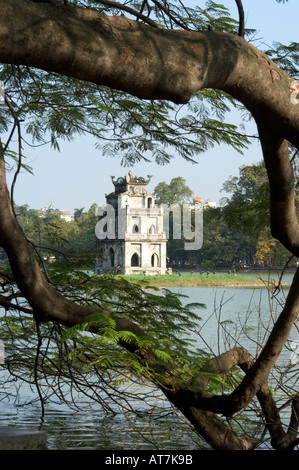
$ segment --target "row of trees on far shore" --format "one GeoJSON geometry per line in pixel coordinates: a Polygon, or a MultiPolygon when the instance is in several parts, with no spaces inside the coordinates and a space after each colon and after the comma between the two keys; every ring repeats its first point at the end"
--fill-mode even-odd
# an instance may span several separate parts
{"type": "MultiPolygon", "coordinates": [[[[208,207],[204,208],[203,219],[203,244],[200,250],[184,250],[183,230],[181,239],[174,239],[172,235],[173,231],[170,226],[167,254],[170,266],[183,269],[200,269],[204,270],[219,269],[268,268],[279,266],[283,266],[287,263],[291,266],[295,266],[296,262],[295,256],[290,261],[290,254],[280,243],[271,236],[269,225],[269,187],[264,162],[251,165],[244,165],[239,168],[239,175],[229,178],[223,185],[223,190],[228,196],[223,198],[218,208],[208,207]]],[[[191,201],[192,192],[182,177],[172,179],[169,185],[164,182],[158,184],[155,190],[157,197],[157,203],[161,203],[171,205],[176,203],[181,205],[191,201]]],[[[172,219],[170,214],[170,225],[172,219]]]]}
{"type": "MultiPolygon", "coordinates": [[[[223,190],[230,196],[222,199],[220,207],[214,208],[208,207],[204,209],[203,222],[203,244],[200,250],[185,250],[183,234],[181,239],[174,239],[170,226],[167,254],[169,266],[179,269],[199,269],[204,270],[219,269],[268,268],[276,266],[283,266],[290,261],[289,252],[276,240],[271,235],[269,229],[269,218],[268,207],[269,189],[263,162],[253,165],[240,167],[239,176],[230,177],[223,185],[223,190]]],[[[96,206],[95,202],[89,209],[81,208],[75,209],[73,220],[68,223],[53,211],[43,218],[35,209],[30,209],[28,205],[16,206],[15,210],[19,220],[28,238],[40,247],[44,260],[63,260],[71,257],[87,264],[91,268],[97,255],[95,234],[94,230],[97,220],[95,213],[96,206]]],[[[182,177],[172,178],[171,183],[161,182],[155,188],[156,200],[157,204],[183,204],[192,201],[192,191],[182,177]]],[[[295,265],[297,259],[293,258],[288,266],[295,265]]],[[[170,213],[170,225],[172,224],[172,213],[170,213]]]]}

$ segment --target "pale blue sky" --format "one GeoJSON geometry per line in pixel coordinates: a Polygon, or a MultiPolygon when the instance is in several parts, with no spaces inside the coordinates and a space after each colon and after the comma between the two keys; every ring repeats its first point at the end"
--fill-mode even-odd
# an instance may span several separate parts
{"type": "MultiPolygon", "coordinates": [[[[58,209],[73,209],[83,207],[87,209],[94,203],[100,204],[105,202],[105,195],[114,189],[109,175],[124,176],[130,170],[120,166],[119,158],[107,158],[102,156],[100,151],[95,149],[94,145],[95,141],[89,137],[81,137],[72,143],[61,143],[61,152],[56,152],[48,147],[42,147],[36,150],[24,149],[24,153],[27,157],[27,161],[33,168],[34,176],[22,172],[19,177],[15,192],[15,202],[20,205],[27,203],[32,208],[40,208],[53,202],[58,209]]],[[[153,175],[152,181],[148,187],[151,192],[160,181],[170,182],[173,177],[182,176],[196,196],[200,196],[205,200],[217,201],[226,194],[220,192],[223,182],[231,175],[237,175],[239,166],[243,164],[252,164],[263,159],[259,145],[255,144],[241,155],[227,146],[216,147],[197,157],[198,165],[192,165],[179,158],[173,159],[171,164],[161,167],[154,163],[149,164],[141,163],[131,168],[133,174],[140,176],[153,175]]],[[[258,32],[253,43],[261,49],[266,48],[276,41],[287,43],[298,40],[299,6],[298,0],[290,0],[285,4],[280,4],[273,0],[243,0],[244,7],[246,14],[246,27],[255,28],[258,32]]],[[[234,0],[222,0],[222,4],[228,7],[237,18],[237,10],[234,0]]],[[[245,129],[250,133],[255,132],[255,125],[251,124],[245,129]]],[[[231,119],[236,122],[239,116],[233,115],[231,119]]]]}

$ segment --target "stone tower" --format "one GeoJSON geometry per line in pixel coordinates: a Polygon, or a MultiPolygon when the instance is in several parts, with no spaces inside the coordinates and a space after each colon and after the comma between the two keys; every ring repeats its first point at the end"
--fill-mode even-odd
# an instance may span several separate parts
{"type": "Polygon", "coordinates": [[[117,178],[111,177],[115,191],[106,196],[106,206],[99,210],[99,219],[96,230],[97,240],[97,245],[100,251],[100,255],[97,264],[96,272],[107,272],[111,271],[126,274],[166,274],[166,246],[167,242],[166,235],[163,229],[163,208],[155,206],[155,196],[147,192],[147,185],[150,181],[151,177],[147,180],[141,177],[135,177],[130,171],[126,176],[117,178]]]}

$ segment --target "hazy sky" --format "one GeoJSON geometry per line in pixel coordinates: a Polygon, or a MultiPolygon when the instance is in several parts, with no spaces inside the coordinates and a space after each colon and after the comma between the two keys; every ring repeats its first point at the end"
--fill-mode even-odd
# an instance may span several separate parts
{"type": "MultiPolygon", "coordinates": [[[[71,143],[61,143],[61,153],[54,151],[49,147],[41,147],[35,150],[29,149],[24,149],[24,153],[27,157],[27,163],[33,167],[34,176],[26,173],[20,173],[15,191],[15,202],[20,205],[26,203],[32,208],[40,208],[51,203],[60,209],[89,208],[93,203],[100,204],[105,202],[105,194],[114,191],[110,176],[124,176],[130,169],[121,167],[119,158],[107,158],[102,156],[100,151],[94,148],[95,141],[89,137],[80,137],[71,143]]],[[[161,180],[169,183],[171,179],[177,176],[181,176],[186,179],[186,183],[192,190],[195,196],[201,196],[203,200],[217,201],[226,194],[220,192],[224,181],[231,175],[237,175],[239,166],[243,164],[250,164],[260,161],[262,157],[260,146],[256,144],[241,155],[227,146],[216,147],[197,157],[198,164],[194,165],[186,162],[180,158],[174,158],[168,166],[159,166],[154,163],[150,164],[140,163],[131,168],[133,174],[140,176],[153,175],[152,181],[148,187],[151,192],[161,180]]],[[[292,41],[298,41],[299,5],[298,0],[289,0],[286,4],[278,3],[274,0],[243,0],[244,8],[246,12],[246,27],[258,30],[253,44],[262,49],[277,41],[287,44],[292,41]]],[[[228,7],[236,18],[237,10],[234,0],[222,0],[222,4],[228,7]]],[[[255,132],[255,126],[251,123],[245,128],[249,133],[255,132]]],[[[235,124],[238,116],[234,115],[230,118],[235,124]]]]}

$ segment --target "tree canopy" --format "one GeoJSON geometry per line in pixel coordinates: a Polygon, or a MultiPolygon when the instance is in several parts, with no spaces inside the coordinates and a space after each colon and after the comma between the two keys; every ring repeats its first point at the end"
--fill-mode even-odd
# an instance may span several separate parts
{"type": "MultiPolygon", "coordinates": [[[[41,262],[36,245],[27,238],[17,219],[13,202],[18,173],[24,166],[22,147],[25,132],[31,135],[34,143],[50,143],[57,148],[60,139],[72,139],[85,132],[93,134],[106,154],[121,154],[124,163],[133,163],[151,155],[157,163],[169,163],[174,151],[189,161],[210,146],[223,142],[241,151],[250,139],[223,119],[230,106],[245,107],[256,121],[269,183],[271,233],[295,256],[299,256],[299,231],[295,201],[294,173],[289,151],[299,148],[299,119],[294,78],[298,63],[298,43],[280,47],[266,54],[246,40],[242,2],[238,0],[239,20],[232,19],[226,7],[210,1],[204,6],[191,8],[181,2],[140,1],[117,3],[109,0],[69,1],[0,0],[1,78],[5,86],[5,106],[1,107],[0,129],[8,135],[1,145],[0,168],[0,244],[8,257],[9,267],[1,273],[1,304],[8,312],[16,310],[29,317],[28,331],[32,331],[32,321],[37,329],[36,379],[41,351],[41,337],[49,338],[49,328],[57,344],[57,336],[72,342],[73,357],[99,364],[99,380],[103,384],[109,381],[105,375],[110,356],[114,358],[112,369],[115,374],[125,366],[156,385],[164,395],[189,421],[213,449],[253,449],[257,443],[251,434],[231,427],[231,418],[257,398],[274,449],[293,449],[298,443],[298,393],[290,396],[290,425],[285,429],[267,380],[297,318],[299,307],[299,271],[295,275],[284,306],[257,358],[252,358],[244,347],[236,347],[219,356],[207,357],[201,352],[192,352],[184,340],[174,343],[186,329],[192,328],[192,305],[185,309],[169,291],[157,297],[136,285],[129,285],[114,278],[98,279],[73,271],[62,277],[58,270],[50,270],[41,262]],[[233,374],[236,367],[242,372],[237,381],[229,381],[229,388],[212,387],[214,376],[233,374]],[[98,359],[94,357],[92,348],[79,348],[86,334],[95,335],[97,344],[101,346],[98,359]],[[16,164],[12,187],[7,189],[5,171],[16,164]],[[16,135],[17,150],[11,146],[16,135]]],[[[46,380],[53,357],[41,358],[43,377],[46,380]]],[[[71,366],[67,360],[60,369],[71,366]]]]}
{"type": "Polygon", "coordinates": [[[156,197],[156,203],[159,205],[164,204],[168,205],[177,204],[181,204],[190,202],[193,194],[192,190],[186,185],[186,180],[181,177],[176,177],[171,180],[169,184],[165,182],[161,182],[154,188],[154,192],[156,197]]]}

